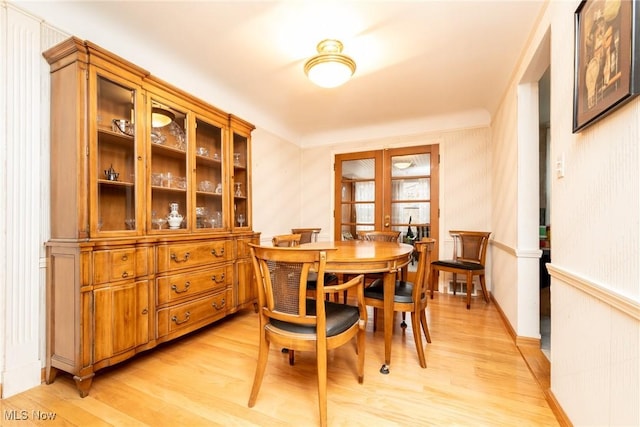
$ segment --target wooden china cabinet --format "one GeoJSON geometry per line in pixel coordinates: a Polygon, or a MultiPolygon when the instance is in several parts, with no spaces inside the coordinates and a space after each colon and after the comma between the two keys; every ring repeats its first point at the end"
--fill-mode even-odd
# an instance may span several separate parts
{"type": "Polygon", "coordinates": [[[46,382],[53,382],[59,370],[72,374],[81,396],[87,396],[96,371],[209,324],[246,307],[252,307],[256,300],[247,243],[259,243],[259,233],[252,231],[251,180],[251,124],[214,107],[154,77],[150,73],[87,41],[71,38],[43,53],[51,68],[51,240],[47,243],[48,263],[47,298],[47,345],[46,382]]]}

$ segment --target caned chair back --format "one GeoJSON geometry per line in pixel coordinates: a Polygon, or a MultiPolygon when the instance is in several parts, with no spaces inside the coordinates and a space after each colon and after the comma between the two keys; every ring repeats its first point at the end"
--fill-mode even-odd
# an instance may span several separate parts
{"type": "Polygon", "coordinates": [[[360,240],[376,241],[391,242],[398,242],[399,237],[401,233],[398,231],[360,231],[357,233],[360,240]]]}
{"type": "MultiPolygon", "coordinates": [[[[259,304],[262,314],[269,318],[294,323],[310,325],[316,324],[317,319],[324,317],[324,303],[317,304],[317,308],[322,311],[313,316],[307,316],[307,285],[309,273],[314,270],[324,272],[326,260],[326,251],[306,250],[298,248],[274,247],[252,247],[254,267],[257,276],[259,304]]],[[[317,288],[323,289],[324,285],[323,274],[318,274],[317,288]]]]}
{"type": "Polygon", "coordinates": [[[457,261],[466,262],[477,263],[484,266],[486,258],[486,254],[489,238],[491,233],[489,232],[451,230],[450,234],[454,239],[454,250],[453,259],[457,261]]]}
{"type": "Polygon", "coordinates": [[[298,246],[301,242],[301,234],[285,234],[273,236],[272,241],[273,246],[278,247],[291,247],[298,246]]]}

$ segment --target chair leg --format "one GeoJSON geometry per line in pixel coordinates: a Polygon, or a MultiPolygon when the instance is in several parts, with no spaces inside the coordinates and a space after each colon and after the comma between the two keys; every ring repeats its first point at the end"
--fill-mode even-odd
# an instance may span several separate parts
{"type": "Polygon", "coordinates": [[[378,310],[375,306],[373,309],[373,331],[375,332],[377,328],[378,312],[378,310]]]}
{"type": "Polygon", "coordinates": [[[406,321],[406,312],[402,312],[402,316],[401,327],[402,329],[406,329],[407,326],[406,321]]]}
{"type": "Polygon", "coordinates": [[[266,332],[264,330],[260,333],[262,334],[260,339],[258,360],[253,384],[248,403],[249,408],[255,406],[256,399],[260,389],[266,367],[269,351],[270,344],[267,340],[265,334],[266,332]]]}
{"type": "Polygon", "coordinates": [[[318,387],[318,395],[320,419],[320,425],[323,427],[327,427],[327,399],[326,395],[327,385],[327,355],[326,340],[324,343],[318,342],[316,347],[317,351],[317,365],[318,387]]]}
{"type": "Polygon", "coordinates": [[[453,293],[454,297],[456,295],[457,279],[457,274],[455,273],[453,273],[452,283],[453,287],[453,293]]]}
{"type": "Polygon", "coordinates": [[[472,288],[473,284],[472,281],[473,275],[471,271],[467,272],[466,282],[467,292],[467,309],[470,309],[471,297],[472,288]]]}
{"type": "Polygon", "coordinates": [[[425,311],[424,309],[420,311],[420,322],[425,335],[425,337],[428,343],[432,343],[427,321],[425,311]]]}
{"type": "Polygon", "coordinates": [[[479,277],[479,279],[483,293],[484,297],[486,302],[489,303],[490,301],[489,295],[486,287],[485,276],[484,274],[480,274],[479,277]]]}
{"type": "Polygon", "coordinates": [[[420,324],[418,317],[420,314],[414,310],[411,314],[412,326],[415,344],[418,355],[420,365],[422,368],[426,368],[426,362],[424,353],[424,349],[422,345],[421,337],[420,324]]]}
{"type": "Polygon", "coordinates": [[[359,330],[356,336],[357,354],[358,359],[357,364],[358,383],[362,384],[364,376],[365,354],[365,350],[366,334],[365,325],[359,325],[359,330]]]}
{"type": "Polygon", "coordinates": [[[439,272],[439,269],[435,268],[431,268],[430,283],[430,298],[433,299],[435,285],[438,283],[439,272]]]}
{"type": "Polygon", "coordinates": [[[290,349],[288,351],[289,360],[289,364],[292,366],[293,366],[295,361],[294,350],[290,349]]]}

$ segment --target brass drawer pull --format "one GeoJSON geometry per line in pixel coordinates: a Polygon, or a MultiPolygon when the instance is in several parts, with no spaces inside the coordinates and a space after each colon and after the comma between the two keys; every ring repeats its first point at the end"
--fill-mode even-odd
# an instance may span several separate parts
{"type": "Polygon", "coordinates": [[[223,247],[220,252],[219,254],[215,248],[211,250],[211,253],[213,256],[220,257],[224,256],[224,247],[223,247]]]}
{"type": "Polygon", "coordinates": [[[143,316],[144,315],[148,314],[148,308],[144,308],[142,311],[143,316]]]}
{"type": "Polygon", "coordinates": [[[171,259],[175,261],[177,263],[186,262],[189,258],[190,257],[190,253],[188,252],[186,252],[183,258],[184,259],[178,259],[176,254],[174,253],[171,254],[171,259]]]}
{"type": "Polygon", "coordinates": [[[218,276],[214,275],[210,279],[217,283],[223,283],[225,279],[225,275],[223,272],[222,276],[221,274],[219,279],[218,280],[218,276]]]}
{"type": "Polygon", "coordinates": [[[189,281],[185,282],[184,290],[178,290],[177,285],[175,284],[172,285],[171,288],[174,292],[178,294],[183,293],[188,291],[190,287],[190,282],[189,281]]]}
{"type": "Polygon", "coordinates": [[[185,314],[185,320],[181,321],[178,320],[177,316],[172,316],[171,320],[177,325],[179,325],[189,321],[190,317],[190,313],[188,310],[185,314]]]}
{"type": "Polygon", "coordinates": [[[126,254],[122,256],[121,259],[123,262],[128,260],[128,256],[126,254]]]}
{"type": "Polygon", "coordinates": [[[123,272],[121,277],[124,278],[126,278],[130,275],[125,271],[123,272]]]}
{"type": "Polygon", "coordinates": [[[221,305],[219,307],[215,301],[212,303],[212,307],[218,310],[222,309],[226,304],[224,297],[221,301],[221,305]]]}

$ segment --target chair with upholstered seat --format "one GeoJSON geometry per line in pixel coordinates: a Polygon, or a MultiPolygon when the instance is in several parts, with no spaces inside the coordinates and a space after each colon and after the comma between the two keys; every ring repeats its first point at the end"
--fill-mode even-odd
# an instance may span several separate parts
{"type": "MultiPolygon", "coordinates": [[[[427,343],[431,342],[426,315],[426,310],[428,298],[430,267],[432,251],[436,240],[432,238],[423,238],[422,240],[414,242],[415,249],[418,253],[418,264],[414,282],[395,280],[393,309],[404,313],[410,312],[414,339],[420,366],[426,369],[426,362],[420,334],[423,330],[427,343]]],[[[377,324],[377,312],[379,308],[384,308],[384,292],[383,279],[376,279],[364,292],[366,305],[374,307],[374,332],[377,324]]]]}
{"type": "Polygon", "coordinates": [[[301,235],[300,244],[315,242],[317,242],[319,232],[321,231],[321,228],[292,228],[291,231],[292,233],[301,235]]]}
{"type": "MultiPolygon", "coordinates": [[[[314,351],[316,355],[320,425],[327,426],[327,365],[328,351],[350,343],[355,339],[354,351],[357,355],[357,365],[355,370],[359,384],[364,381],[365,333],[367,317],[363,291],[363,276],[359,275],[348,282],[326,287],[323,279],[325,271],[327,254],[326,250],[279,247],[266,247],[249,244],[258,292],[260,332],[258,360],[248,406],[253,407],[256,401],[264,375],[271,344],[299,351],[314,351]],[[357,305],[350,305],[326,301],[320,294],[337,292],[349,288],[353,289],[357,305]],[[317,270],[319,278],[317,284],[318,297],[314,299],[306,298],[308,275],[311,270],[317,270]]],[[[351,375],[354,371],[350,368],[340,375],[351,375]]]]}
{"type": "MultiPolygon", "coordinates": [[[[296,247],[300,245],[302,235],[298,233],[291,234],[275,235],[272,239],[272,243],[274,247],[296,247]]],[[[309,272],[308,277],[307,289],[311,292],[315,294],[317,286],[317,280],[318,276],[316,271],[313,270],[309,272]]],[[[324,281],[325,285],[331,285],[337,283],[339,279],[338,276],[332,273],[325,272],[324,277],[324,281]]],[[[289,354],[289,362],[292,366],[295,360],[294,351],[290,349],[283,349],[284,352],[289,354]]]]}
{"type": "Polygon", "coordinates": [[[358,239],[363,240],[375,241],[398,242],[400,234],[400,231],[388,231],[373,230],[369,231],[358,231],[357,233],[358,239]]]}
{"type": "Polygon", "coordinates": [[[280,247],[290,247],[299,246],[301,239],[301,234],[297,233],[287,234],[277,235],[273,236],[272,241],[273,246],[280,247]]]}
{"type": "MultiPolygon", "coordinates": [[[[370,230],[365,231],[358,231],[357,236],[358,240],[376,241],[385,242],[399,242],[400,232],[398,231],[388,231],[370,230]]],[[[377,279],[382,279],[384,274],[378,273],[365,273],[365,286],[367,286],[377,279]]]]}
{"type": "Polygon", "coordinates": [[[473,276],[478,276],[485,301],[489,303],[489,296],[486,288],[485,275],[485,269],[486,253],[491,232],[451,230],[450,233],[454,240],[453,258],[449,259],[433,261],[431,264],[431,279],[430,294],[433,299],[434,288],[437,287],[438,277],[440,271],[449,272],[453,274],[453,293],[456,294],[456,286],[457,274],[463,274],[466,278],[467,309],[470,309],[471,297],[473,286],[473,276]]]}

